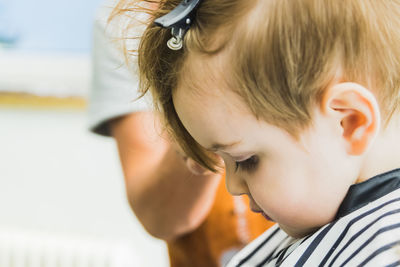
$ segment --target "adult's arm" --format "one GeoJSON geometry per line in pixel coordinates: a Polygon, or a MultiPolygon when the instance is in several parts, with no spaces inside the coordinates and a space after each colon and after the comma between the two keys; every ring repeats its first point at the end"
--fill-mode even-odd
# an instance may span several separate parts
{"type": "Polygon", "coordinates": [[[147,231],[154,236],[166,240],[172,239],[197,228],[207,215],[213,203],[215,194],[220,181],[220,175],[207,172],[203,175],[196,175],[188,169],[185,161],[174,145],[169,142],[166,136],[162,136],[158,126],[158,118],[151,112],[138,112],[127,115],[115,120],[111,124],[111,132],[117,143],[124,174],[127,194],[130,206],[147,231]]]}

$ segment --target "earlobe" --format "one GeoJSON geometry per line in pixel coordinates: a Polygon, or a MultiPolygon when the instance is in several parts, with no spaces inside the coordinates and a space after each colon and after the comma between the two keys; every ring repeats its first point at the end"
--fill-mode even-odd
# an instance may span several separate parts
{"type": "Polygon", "coordinates": [[[322,109],[324,113],[334,118],[341,130],[343,139],[346,145],[347,153],[351,155],[361,155],[366,151],[375,138],[380,128],[380,121],[381,121],[378,103],[374,95],[366,88],[356,83],[339,83],[333,85],[326,90],[322,103],[322,109]]]}

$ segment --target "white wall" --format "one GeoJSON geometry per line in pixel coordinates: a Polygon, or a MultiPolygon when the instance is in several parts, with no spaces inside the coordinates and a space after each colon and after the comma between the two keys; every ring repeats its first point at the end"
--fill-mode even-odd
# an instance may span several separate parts
{"type": "Polygon", "coordinates": [[[164,243],[148,236],[131,212],[126,200],[122,176],[114,141],[110,138],[96,136],[86,131],[86,115],[84,111],[23,110],[0,108],[0,228],[22,229],[36,232],[55,233],[101,238],[105,240],[124,240],[132,243],[135,248],[132,252],[137,254],[144,266],[168,266],[167,253],[164,243]]]}
{"type": "Polygon", "coordinates": [[[39,96],[72,97],[86,97],[89,91],[91,74],[90,54],[64,53],[40,53],[34,52],[8,51],[0,49],[0,92],[27,93],[39,96]]]}

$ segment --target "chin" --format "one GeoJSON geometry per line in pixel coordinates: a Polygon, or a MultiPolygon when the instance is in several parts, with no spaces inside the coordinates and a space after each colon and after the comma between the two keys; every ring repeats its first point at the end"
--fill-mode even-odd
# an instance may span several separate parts
{"type": "Polygon", "coordinates": [[[299,239],[305,237],[314,233],[319,229],[320,229],[320,227],[308,228],[296,228],[288,227],[283,225],[279,225],[282,230],[290,236],[294,238],[299,239]]]}

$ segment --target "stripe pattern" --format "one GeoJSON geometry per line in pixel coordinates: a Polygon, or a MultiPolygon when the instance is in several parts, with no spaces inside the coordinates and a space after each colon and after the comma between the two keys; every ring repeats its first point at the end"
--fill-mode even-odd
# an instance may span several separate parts
{"type": "Polygon", "coordinates": [[[396,189],[380,198],[323,227],[310,236],[299,240],[291,238],[276,225],[268,230],[233,257],[227,267],[274,266],[288,267],[297,266],[400,266],[400,189],[396,189]]]}

